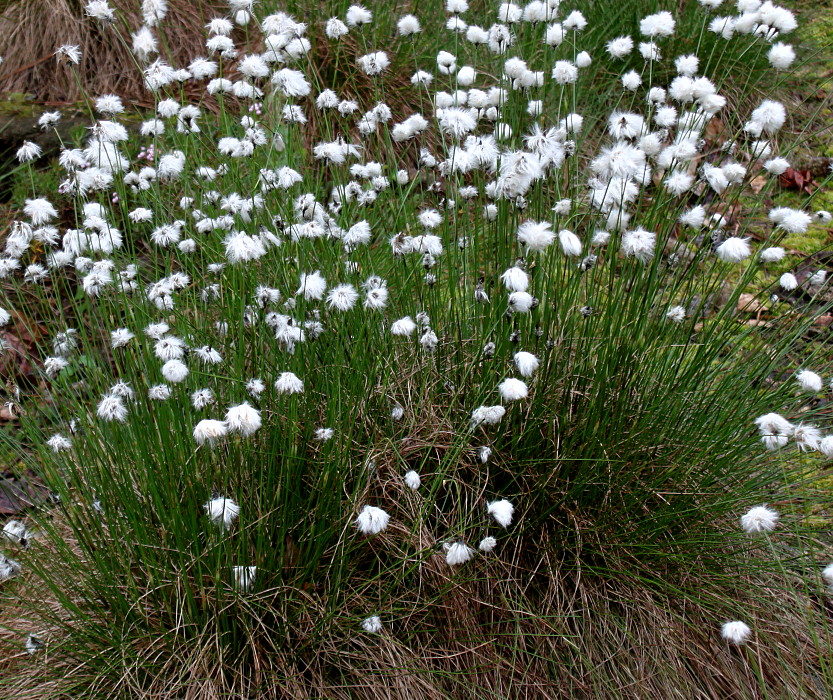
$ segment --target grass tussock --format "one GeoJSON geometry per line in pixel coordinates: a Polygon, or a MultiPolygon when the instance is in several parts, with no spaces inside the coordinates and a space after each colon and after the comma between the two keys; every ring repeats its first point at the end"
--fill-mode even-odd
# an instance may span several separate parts
{"type": "MultiPolygon", "coordinates": [[[[4,28],[0,45],[3,62],[0,72],[0,92],[29,94],[42,103],[77,103],[86,95],[118,94],[129,100],[142,101],[146,96],[139,71],[124,68],[136,65],[131,49],[131,35],[142,23],[141,3],[128,1],[116,2],[120,18],[117,30],[87,21],[84,12],[85,3],[80,0],[38,0],[37,2],[19,1],[3,3],[0,22],[4,28]],[[62,68],[54,56],[61,45],[75,45],[80,48],[82,59],[75,74],[62,68]]],[[[205,22],[223,10],[223,4],[214,0],[183,1],[173,0],[170,4],[170,16],[173,20],[160,37],[166,59],[179,64],[204,52],[203,34],[205,22]]]]}
{"type": "MultiPolygon", "coordinates": [[[[811,201],[776,207],[794,133],[779,93],[793,76],[792,14],[775,6],[724,21],[696,2],[666,14],[663,4],[531,3],[528,8],[436,6],[422,24],[389,8],[326,6],[330,21],[235,5],[227,17],[208,22],[198,7],[144,3],[145,16],[95,0],[69,43],[101,37],[125,53],[111,58],[124,69],[106,89],[84,86],[91,128],[60,153],[56,191],[41,192],[36,144],[22,144],[17,156],[32,190],[2,241],[0,326],[34,340],[1,347],[15,361],[25,355],[31,381],[6,384],[7,400],[24,418],[2,442],[52,495],[4,533],[1,590],[10,602],[1,686],[7,697],[268,698],[697,698],[822,697],[829,684],[826,547],[806,526],[815,504],[807,467],[833,456],[825,350],[806,341],[819,316],[830,310],[826,271],[797,279],[784,240],[830,221],[811,201]],[[145,19],[145,44],[133,56],[122,39],[145,19]],[[121,100],[140,87],[144,109],[121,100]],[[760,323],[746,323],[750,298],[760,323]]],[[[53,90],[109,60],[103,48],[97,65],[62,64],[53,90]]],[[[40,127],[54,130],[62,115],[47,112],[40,127]]]]}

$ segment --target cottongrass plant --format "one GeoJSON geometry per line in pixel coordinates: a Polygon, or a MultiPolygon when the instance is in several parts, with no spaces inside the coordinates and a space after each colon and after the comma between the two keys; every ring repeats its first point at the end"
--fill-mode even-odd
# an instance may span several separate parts
{"type": "MultiPolygon", "coordinates": [[[[39,381],[10,399],[22,417],[18,451],[53,493],[4,548],[2,575],[18,615],[20,659],[5,687],[15,697],[230,697],[738,697],[823,695],[825,625],[806,616],[806,595],[824,594],[828,573],[798,578],[760,545],[778,538],[779,514],[763,505],[784,498],[792,461],[807,452],[833,453],[825,424],[805,425],[827,384],[793,359],[823,302],[824,279],[806,289],[817,303],[801,314],[762,264],[782,260],[781,239],[812,226],[812,210],[765,206],[790,158],[787,109],[772,94],[794,61],[792,13],[767,1],[689,3],[677,17],[660,3],[618,3],[616,10],[553,1],[494,5],[477,14],[462,0],[431,8],[429,16],[375,17],[376,7],[342,7],[328,21],[304,21],[239,0],[206,25],[205,51],[187,64],[169,64],[162,41],[167,2],[146,0],[131,48],[154,108],[132,127],[118,95],[88,95],[91,125],[84,143],[64,145],[60,192],[32,192],[6,238],[0,271],[8,289],[2,320],[11,328],[40,329],[39,381]],[[768,312],[767,324],[750,325],[734,314],[741,294],[752,292],[768,312]],[[444,8],[445,31],[424,38],[444,8]]],[[[86,4],[87,21],[118,34],[124,18],[103,0],[86,4]]],[[[23,145],[17,156],[29,168],[40,155],[37,145],[23,145]]],[[[72,45],[56,52],[75,71],[72,45]]]]}

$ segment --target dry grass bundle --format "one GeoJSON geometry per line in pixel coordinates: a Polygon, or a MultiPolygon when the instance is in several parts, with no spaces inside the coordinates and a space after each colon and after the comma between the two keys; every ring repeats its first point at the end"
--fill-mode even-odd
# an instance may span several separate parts
{"type": "MultiPolygon", "coordinates": [[[[808,615],[810,600],[784,590],[784,581],[765,576],[744,582],[744,591],[729,591],[757,631],[746,647],[734,647],[720,639],[720,625],[712,606],[723,608],[719,590],[708,582],[696,599],[663,594],[637,580],[603,583],[542,558],[538,571],[495,560],[475,578],[454,572],[430,559],[424,563],[435,583],[445,582],[421,601],[402,595],[400,616],[385,618],[385,630],[371,638],[327,621],[326,602],[313,594],[287,589],[261,591],[258,597],[293,601],[296,644],[287,644],[275,628],[256,641],[264,622],[255,604],[251,609],[251,643],[259,650],[253,661],[236,667],[225,654],[232,652],[215,630],[206,629],[173,645],[169,636],[152,639],[138,636],[130,658],[112,658],[122,677],[117,689],[92,687],[85,665],[58,661],[65,673],[64,681],[54,682],[54,665],[60,656],[50,654],[28,667],[9,663],[18,673],[6,683],[0,682],[4,697],[17,699],[74,698],[83,686],[90,692],[83,697],[125,697],[149,699],[218,700],[231,697],[283,700],[315,698],[393,700],[459,698],[519,698],[564,700],[578,698],[667,698],[682,699],[790,697],[819,698],[830,697],[817,671],[829,632],[820,615],[808,615]],[[766,593],[759,597],[750,595],[753,584],[766,593]]],[[[61,630],[45,635],[49,648],[60,643],[61,630]]],[[[354,605],[372,605],[371,601],[352,600],[354,605]]]]}
{"type": "MultiPolygon", "coordinates": [[[[84,2],[80,0],[18,0],[9,4],[0,16],[4,30],[0,39],[0,54],[4,59],[0,74],[0,91],[34,95],[38,102],[74,102],[81,99],[82,91],[94,95],[115,93],[129,100],[148,99],[141,84],[141,76],[130,50],[131,36],[142,24],[140,3],[123,0],[112,4],[118,9],[119,21],[110,27],[84,18],[84,2]],[[80,45],[82,60],[78,68],[80,83],[69,70],[57,64],[53,54],[58,47],[65,44],[80,45]]],[[[226,4],[217,0],[173,0],[170,4],[169,18],[159,32],[161,56],[175,66],[187,65],[194,57],[205,54],[203,27],[207,20],[227,12],[226,4]]]]}

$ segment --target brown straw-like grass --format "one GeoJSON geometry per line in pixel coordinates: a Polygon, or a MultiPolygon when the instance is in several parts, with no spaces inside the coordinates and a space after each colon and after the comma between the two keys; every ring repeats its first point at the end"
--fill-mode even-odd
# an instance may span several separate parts
{"type": "MultiPolygon", "coordinates": [[[[132,41],[130,33],[137,31],[142,24],[141,3],[123,0],[111,3],[119,12],[116,24],[104,25],[84,17],[84,3],[80,0],[17,0],[8,4],[0,17],[0,54],[4,58],[0,70],[0,92],[32,95],[37,102],[50,103],[78,102],[83,96],[82,90],[91,95],[115,93],[127,100],[147,100],[139,68],[130,50],[132,41]],[[59,65],[54,55],[57,48],[65,44],[78,45],[82,53],[81,63],[76,67],[77,78],[66,65],[59,65]]],[[[205,55],[204,26],[207,20],[227,12],[226,3],[215,0],[171,0],[168,17],[159,31],[160,56],[176,67],[186,66],[195,56],[205,55]]]]}

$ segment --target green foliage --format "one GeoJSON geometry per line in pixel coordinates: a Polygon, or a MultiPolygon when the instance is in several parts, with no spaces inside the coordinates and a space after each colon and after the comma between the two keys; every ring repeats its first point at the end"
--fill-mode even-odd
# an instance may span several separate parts
{"type": "MultiPolygon", "coordinates": [[[[512,53],[501,56],[430,28],[441,13],[426,17],[426,33],[416,41],[394,38],[397,15],[381,7],[373,25],[330,44],[315,21],[308,32],[322,53],[301,64],[315,96],[328,86],[362,104],[352,119],[306,105],[307,127],[282,121],[286,96],[269,92],[258,111],[227,96],[201,101],[200,132],[181,133],[170,118],[162,134],[120,144],[137,173],[140,152],[184,153],[185,174],[139,185],[118,171],[109,190],[80,194],[61,228],[98,227],[83,206],[96,201],[125,242],[112,251],[84,250],[84,258],[111,260],[110,281],[91,294],[89,266],[53,268],[43,285],[15,279],[4,306],[19,307],[49,331],[38,360],[65,355],[69,365],[29,391],[19,457],[41,473],[58,500],[32,518],[43,535],[18,557],[43,594],[25,601],[55,661],[31,673],[43,686],[62,675],[62,693],[233,697],[376,697],[372,684],[401,683],[398,697],[517,697],[549,681],[563,697],[635,697],[628,655],[603,668],[623,645],[646,671],[657,697],[675,684],[680,695],[756,697],[772,683],[766,665],[787,669],[774,687],[796,697],[811,696],[825,664],[803,667],[799,648],[823,657],[827,630],[816,618],[805,619],[795,585],[808,597],[823,590],[817,577],[798,578],[787,557],[769,559],[772,540],[738,533],[737,518],[752,506],[787,498],[785,454],[764,452],[752,421],[773,410],[797,421],[813,419],[820,409],[781,378],[796,369],[793,353],[815,318],[777,305],[766,327],[744,325],[734,312],[742,292],[767,301],[778,278],[761,280],[760,250],[783,235],[769,222],[764,242],[742,265],[719,260],[711,240],[727,231],[684,229],[678,218],[700,203],[716,214],[736,204],[732,236],[758,231],[768,190],[753,199],[739,195],[761,166],[746,156],[744,181],[719,197],[703,184],[674,197],[658,172],[640,184],[623,231],[588,201],[589,164],[611,140],[604,133],[612,109],[653,113],[643,97],[647,85],[669,85],[675,55],[694,51],[728,100],[724,133],[745,143],[742,128],[770,77],[764,40],[744,35],[728,43],[705,30],[711,16],[695,3],[684,3],[674,37],[660,41],[664,62],[648,64],[636,53],[616,63],[605,58],[604,42],[620,34],[638,34],[640,18],[666,5],[658,2],[579,3],[590,25],[555,48],[541,42],[541,25],[519,24],[512,53]],[[383,180],[373,201],[333,197],[333,188],[355,180],[362,194],[373,189],[349,165],[317,161],[315,146],[340,134],[357,143],[356,116],[387,100],[398,123],[418,109],[429,117],[435,89],[402,88],[416,66],[434,71],[440,45],[479,70],[478,87],[503,86],[503,61],[516,54],[545,76],[542,119],[528,115],[526,92],[510,90],[500,121],[509,126],[496,167],[461,172],[420,165],[421,146],[445,160],[456,142],[438,129],[411,141],[397,142],[383,123],[361,142],[360,161],[382,163],[383,180]],[[586,118],[565,160],[516,197],[484,196],[535,124],[554,125],[574,112],[586,118]],[[745,612],[780,641],[768,648],[763,635],[748,661],[718,648],[719,623],[745,612]],[[200,444],[201,420],[225,418],[245,401],[255,408],[263,425],[200,444]],[[390,237],[427,235],[418,215],[437,208],[442,253],[392,255],[390,237]],[[529,220],[579,235],[580,256],[555,241],[539,253],[523,247],[516,233],[529,220]],[[304,292],[300,274],[317,272],[360,293],[350,309],[304,292]],[[218,149],[219,137],[244,138],[243,116],[255,117],[263,140],[248,158],[229,157],[218,149]],[[519,263],[537,302],[527,311],[508,307],[504,271],[519,263]],[[594,59],[575,84],[561,86],[548,79],[553,63],[587,49],[594,59]],[[518,375],[516,351],[532,352],[540,362],[518,401],[500,394],[501,382],[518,375]],[[394,60],[388,75],[375,81],[355,68],[357,56],[384,47],[394,60]],[[369,504],[390,514],[390,526],[371,538],[358,532],[356,517],[369,504]],[[234,500],[241,512],[227,530],[210,521],[206,506],[216,496],[234,500]],[[157,341],[181,338],[189,373],[180,381],[165,376],[164,362],[178,357],[157,341]],[[259,238],[264,254],[236,262],[228,239],[236,230],[259,238]],[[195,250],[160,244],[153,229],[177,220],[195,250]],[[303,182],[286,189],[264,187],[263,169],[296,168],[303,182]],[[651,254],[634,254],[624,240],[638,226],[657,235],[651,254]],[[514,522],[504,529],[488,514],[488,503],[504,498],[515,505],[514,522]],[[443,549],[459,540],[472,547],[472,560],[449,566],[443,549]],[[389,291],[385,309],[363,303],[376,275],[389,291]],[[482,406],[505,406],[497,425],[476,424],[472,413],[482,406]],[[282,393],[274,384],[287,371],[303,380],[303,393],[282,393]],[[639,70],[645,84],[639,92],[622,91],[621,74],[639,70]],[[121,396],[125,419],[104,420],[101,405],[121,396]],[[301,226],[332,217],[331,235],[306,236],[301,226]],[[352,245],[344,232],[365,220],[371,240],[352,245]],[[391,326],[406,315],[417,320],[417,332],[395,336],[391,326]],[[376,614],[384,621],[381,636],[363,633],[361,622],[376,614]],[[257,566],[253,586],[241,585],[234,567],[257,566]],[[113,350],[110,332],[128,328],[136,337],[113,350]],[[66,328],[78,328],[68,349],[49,346],[66,328]],[[320,209],[305,217],[299,197],[311,193],[320,209]],[[207,388],[215,400],[195,409],[192,394],[207,388]],[[199,222],[228,215],[232,224],[199,230],[199,222]],[[73,441],[68,451],[47,444],[55,432],[73,441]],[[487,535],[498,541],[492,554],[473,551],[487,535]],[[224,170],[216,181],[196,176],[201,166],[224,170]],[[168,383],[171,398],[155,400],[148,390],[168,383]],[[140,206],[152,211],[149,223],[128,216],[140,206]],[[402,479],[412,469],[422,477],[417,491],[402,479]],[[775,591],[768,602],[756,601],[763,582],[775,591]],[[280,290],[280,301],[259,295],[262,287],[280,290]],[[268,387],[262,394],[248,388],[255,377],[268,387]],[[154,322],[168,326],[154,337],[145,329],[154,322]],[[610,223],[607,245],[593,237],[610,223]]],[[[56,171],[37,176],[19,198],[56,191],[56,171]]],[[[800,530],[789,544],[805,564],[819,545],[800,530]]],[[[20,256],[23,266],[45,262],[44,251],[30,247],[20,256]]],[[[720,144],[703,130],[708,156],[718,163],[720,144]]],[[[188,101],[174,83],[153,96],[188,101]]],[[[436,75],[434,88],[454,90],[454,77],[436,75]]],[[[237,38],[249,51],[256,41],[251,28],[237,38]]],[[[495,16],[472,7],[486,27],[495,16]]]]}

